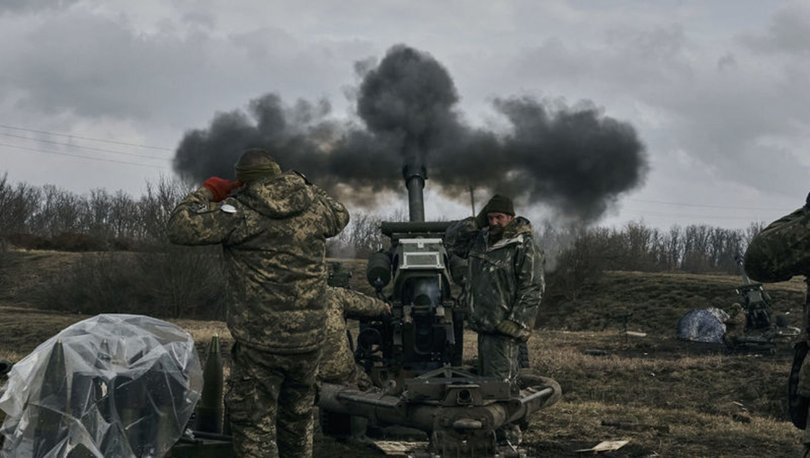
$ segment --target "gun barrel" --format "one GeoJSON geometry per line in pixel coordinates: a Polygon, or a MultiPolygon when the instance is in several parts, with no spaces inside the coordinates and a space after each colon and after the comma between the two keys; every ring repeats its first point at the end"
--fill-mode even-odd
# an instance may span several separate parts
{"type": "Polygon", "coordinates": [[[750,279],[745,271],[743,257],[739,255],[735,255],[735,260],[737,264],[740,274],[743,280],[743,285],[748,285],[752,283],[751,279],[750,279]]]}
{"type": "Polygon", "coordinates": [[[424,205],[423,190],[427,176],[425,167],[414,164],[408,164],[403,169],[403,175],[408,192],[409,208],[409,219],[413,222],[422,222],[425,220],[424,211],[424,205]]]}

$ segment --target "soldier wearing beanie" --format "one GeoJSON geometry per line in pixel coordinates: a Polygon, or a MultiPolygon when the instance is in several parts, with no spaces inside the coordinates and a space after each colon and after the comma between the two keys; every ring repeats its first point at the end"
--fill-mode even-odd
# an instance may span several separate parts
{"type": "Polygon", "coordinates": [[[327,312],[323,297],[326,289],[325,240],[338,234],[348,222],[349,216],[344,206],[295,171],[283,172],[267,150],[252,149],[244,152],[235,166],[236,181],[211,176],[201,188],[191,193],[175,208],[168,224],[168,234],[171,242],[184,245],[222,244],[228,284],[227,324],[235,342],[232,352],[233,362],[226,402],[229,409],[235,456],[288,457],[312,457],[314,423],[312,410],[316,392],[316,374],[321,355],[327,312]]]}
{"type": "Polygon", "coordinates": [[[543,277],[544,255],[535,242],[530,222],[522,217],[516,217],[512,200],[506,196],[495,194],[477,216],[454,222],[446,231],[445,240],[450,253],[468,260],[468,269],[465,276],[469,326],[478,333],[478,362],[480,375],[497,377],[512,384],[514,390],[518,390],[518,350],[520,345],[530,337],[545,286],[543,277]]]}
{"type": "Polygon", "coordinates": [[[810,453],[810,427],[807,423],[810,409],[810,358],[806,356],[810,347],[810,194],[808,194],[804,206],[768,225],[750,241],[744,257],[744,270],[751,279],[762,282],[775,282],[786,281],[795,276],[804,276],[808,288],[804,310],[803,331],[794,346],[794,360],[789,379],[788,402],[790,417],[795,426],[804,430],[805,457],[810,453]]]}

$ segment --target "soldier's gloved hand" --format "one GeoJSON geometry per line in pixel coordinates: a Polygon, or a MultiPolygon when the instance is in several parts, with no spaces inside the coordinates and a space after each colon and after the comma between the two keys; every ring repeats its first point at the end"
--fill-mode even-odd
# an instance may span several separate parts
{"type": "Polygon", "coordinates": [[[503,320],[496,326],[496,330],[501,333],[509,336],[519,340],[527,340],[530,334],[530,331],[519,324],[511,320],[503,320]]]}
{"type": "Polygon", "coordinates": [[[242,185],[239,181],[225,179],[213,176],[207,179],[203,182],[203,186],[211,192],[213,202],[219,202],[223,200],[235,189],[242,185]]]}
{"type": "Polygon", "coordinates": [[[806,209],[810,209],[810,193],[808,193],[806,200],[805,207],[806,209]]]}

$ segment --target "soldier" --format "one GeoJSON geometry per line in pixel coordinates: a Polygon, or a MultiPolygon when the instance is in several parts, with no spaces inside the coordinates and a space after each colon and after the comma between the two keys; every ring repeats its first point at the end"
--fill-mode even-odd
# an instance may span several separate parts
{"type": "Polygon", "coordinates": [[[373,318],[391,314],[391,309],[388,304],[380,300],[346,288],[329,286],[325,298],[327,306],[326,333],[324,340],[324,348],[322,361],[319,369],[318,380],[322,382],[344,385],[354,385],[364,391],[371,387],[372,383],[364,371],[358,369],[351,351],[347,334],[346,317],[357,319],[362,318],[373,318]]]}
{"type": "MultiPolygon", "coordinates": [[[[753,238],[745,254],[744,263],[745,271],[752,279],[762,282],[770,282],[785,281],[796,275],[804,275],[810,285],[810,219],[810,194],[808,194],[805,206],[772,223],[753,238]]],[[[806,427],[810,397],[810,358],[806,358],[808,347],[808,330],[810,326],[808,305],[810,301],[805,304],[804,331],[795,347],[794,367],[791,372],[789,389],[790,397],[789,402],[791,418],[795,425],[805,430],[804,442],[806,450],[810,450],[810,428],[806,427]]]]}
{"type": "Polygon", "coordinates": [[[476,217],[471,217],[454,223],[446,230],[445,239],[451,254],[468,259],[467,286],[467,316],[470,327],[478,333],[478,353],[479,375],[494,376],[509,382],[517,389],[519,345],[527,340],[531,334],[544,289],[543,265],[544,261],[543,252],[535,245],[530,222],[522,217],[516,217],[511,199],[496,194],[476,217]]]}
{"type": "Polygon", "coordinates": [[[326,313],[323,295],[326,286],[325,239],[339,233],[350,219],[345,207],[296,171],[283,172],[267,150],[252,149],[245,152],[235,166],[237,182],[215,177],[206,180],[202,187],[188,195],[175,209],[168,224],[169,239],[175,244],[192,245],[222,244],[229,284],[227,323],[235,342],[232,352],[233,362],[226,402],[229,409],[236,456],[287,457],[312,457],[313,415],[317,366],[320,359],[326,313]]]}
{"type": "Polygon", "coordinates": [[[725,342],[730,345],[734,345],[739,337],[745,334],[747,318],[746,310],[738,303],[734,303],[727,312],[728,318],[723,322],[726,326],[726,331],[723,336],[725,342]]]}
{"type": "Polygon", "coordinates": [[[744,261],[745,272],[754,280],[762,282],[770,282],[785,281],[796,275],[805,275],[810,272],[810,196],[809,194],[805,206],[782,218],[770,224],[753,238],[745,254],[744,261]]]}

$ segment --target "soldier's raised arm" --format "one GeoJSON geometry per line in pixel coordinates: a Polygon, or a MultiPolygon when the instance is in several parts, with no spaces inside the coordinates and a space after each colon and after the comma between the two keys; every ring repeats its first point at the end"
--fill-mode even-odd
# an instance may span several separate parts
{"type": "Polygon", "coordinates": [[[323,215],[325,223],[324,228],[324,236],[328,238],[335,236],[342,231],[344,227],[348,224],[350,218],[349,213],[343,204],[336,199],[330,196],[322,189],[316,185],[309,184],[316,197],[320,202],[324,209],[323,215]]]}
{"type": "Polygon", "coordinates": [[[330,293],[336,296],[337,301],[341,303],[345,316],[352,319],[373,318],[388,314],[390,313],[390,306],[386,303],[376,298],[366,295],[362,293],[344,288],[335,288],[329,287],[330,293]]]}
{"type": "Polygon", "coordinates": [[[207,180],[202,187],[186,196],[174,209],[167,226],[167,234],[170,242],[183,245],[204,245],[221,243],[228,237],[241,220],[242,216],[237,210],[229,198],[223,201],[230,192],[239,186],[238,182],[212,177],[207,180]]]}
{"type": "Polygon", "coordinates": [[[481,227],[478,223],[475,216],[452,222],[445,232],[444,238],[444,242],[448,252],[461,258],[466,259],[476,237],[480,233],[481,227]]]}

